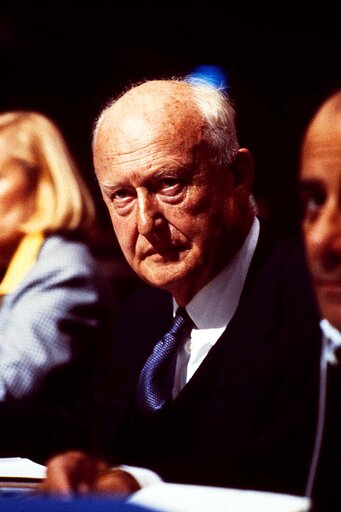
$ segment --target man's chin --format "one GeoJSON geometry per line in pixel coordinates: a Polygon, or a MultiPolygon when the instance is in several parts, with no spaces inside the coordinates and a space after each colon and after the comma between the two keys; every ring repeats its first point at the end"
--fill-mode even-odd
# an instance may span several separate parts
{"type": "Polygon", "coordinates": [[[139,274],[142,278],[144,280],[153,286],[169,290],[173,289],[176,285],[180,283],[185,279],[189,272],[185,272],[181,265],[177,262],[170,262],[164,262],[161,264],[146,265],[140,268],[139,274]]]}

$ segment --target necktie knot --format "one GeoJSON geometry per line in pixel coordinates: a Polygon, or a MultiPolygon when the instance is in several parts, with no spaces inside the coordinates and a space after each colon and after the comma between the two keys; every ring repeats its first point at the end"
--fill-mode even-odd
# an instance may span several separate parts
{"type": "Polygon", "coordinates": [[[189,334],[189,330],[193,323],[187,313],[185,308],[179,307],[174,318],[170,328],[154,347],[153,351],[147,360],[141,372],[137,388],[137,405],[139,410],[145,414],[149,414],[161,410],[166,403],[172,400],[172,392],[174,380],[176,361],[176,356],[180,341],[189,334]]]}
{"type": "Polygon", "coordinates": [[[181,307],[179,307],[176,312],[176,314],[173,320],[171,327],[169,331],[170,334],[175,335],[181,331],[185,326],[187,323],[191,322],[190,318],[185,308],[181,307]]]}

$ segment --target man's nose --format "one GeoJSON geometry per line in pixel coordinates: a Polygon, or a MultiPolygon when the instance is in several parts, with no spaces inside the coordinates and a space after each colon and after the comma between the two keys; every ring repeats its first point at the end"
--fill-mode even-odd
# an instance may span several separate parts
{"type": "Polygon", "coordinates": [[[146,236],[157,227],[162,224],[162,216],[157,199],[154,195],[144,190],[142,190],[137,192],[137,225],[138,231],[141,235],[146,236]]]}
{"type": "Polygon", "coordinates": [[[309,236],[310,240],[309,241],[311,250],[325,267],[335,266],[336,262],[339,266],[341,263],[341,207],[334,205],[328,205],[320,213],[312,228],[309,236]]]}

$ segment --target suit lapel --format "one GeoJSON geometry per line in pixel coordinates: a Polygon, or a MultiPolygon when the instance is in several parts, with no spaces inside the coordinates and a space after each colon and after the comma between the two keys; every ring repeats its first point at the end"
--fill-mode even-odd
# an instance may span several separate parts
{"type": "Polygon", "coordinates": [[[280,278],[280,269],[282,258],[282,252],[274,250],[274,246],[265,233],[261,231],[259,241],[250,268],[237,310],[227,327],[184,389],[183,394],[191,393],[196,387],[210,378],[211,371],[215,374],[217,367],[223,368],[224,372],[229,375],[224,378],[229,380],[231,386],[235,389],[248,385],[253,366],[260,358],[261,347],[270,332],[274,330],[280,319],[280,303],[281,299],[280,278]],[[225,365],[220,364],[224,359],[225,365]]]}

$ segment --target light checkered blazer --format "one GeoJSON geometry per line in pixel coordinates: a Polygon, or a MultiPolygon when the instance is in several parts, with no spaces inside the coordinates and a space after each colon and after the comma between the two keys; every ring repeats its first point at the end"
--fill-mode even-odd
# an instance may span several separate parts
{"type": "Polygon", "coordinates": [[[105,351],[112,338],[112,321],[116,306],[110,283],[100,271],[99,264],[86,245],[79,241],[72,240],[61,235],[52,235],[43,242],[36,262],[15,291],[3,297],[0,304],[0,400],[23,397],[35,393],[54,393],[62,400],[62,389],[69,397],[88,379],[89,374],[105,351]]]}

